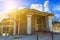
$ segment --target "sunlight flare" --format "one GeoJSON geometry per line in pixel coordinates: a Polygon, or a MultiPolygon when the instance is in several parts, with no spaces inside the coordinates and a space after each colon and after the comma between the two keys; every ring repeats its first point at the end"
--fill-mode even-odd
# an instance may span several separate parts
{"type": "Polygon", "coordinates": [[[14,2],[8,2],[10,3],[4,5],[7,7],[5,7],[7,11],[9,11],[16,8],[16,6],[14,2]]]}

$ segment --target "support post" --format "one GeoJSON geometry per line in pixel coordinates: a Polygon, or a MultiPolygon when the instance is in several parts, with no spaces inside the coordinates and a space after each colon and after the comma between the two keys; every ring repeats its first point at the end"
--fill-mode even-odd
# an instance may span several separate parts
{"type": "Polygon", "coordinates": [[[27,34],[31,34],[31,19],[32,15],[27,15],[27,34]]]}

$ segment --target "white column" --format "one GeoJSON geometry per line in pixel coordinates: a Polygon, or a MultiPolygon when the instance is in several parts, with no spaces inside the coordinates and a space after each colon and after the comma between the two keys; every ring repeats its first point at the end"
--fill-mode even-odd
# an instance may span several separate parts
{"type": "Polygon", "coordinates": [[[31,19],[32,15],[27,15],[27,34],[31,34],[31,19]]]}
{"type": "Polygon", "coordinates": [[[20,15],[19,17],[18,28],[18,34],[19,36],[20,28],[20,15]]]}
{"type": "Polygon", "coordinates": [[[50,26],[49,28],[49,21],[47,15],[45,18],[46,22],[46,26],[49,31],[50,26]]]}
{"type": "Polygon", "coordinates": [[[49,16],[48,19],[50,31],[53,31],[52,28],[53,30],[52,25],[52,16],[49,16]]]}
{"type": "Polygon", "coordinates": [[[1,26],[1,36],[3,33],[3,26],[1,26]]]}
{"type": "Polygon", "coordinates": [[[13,35],[16,35],[16,22],[14,20],[14,25],[13,29],[14,27],[13,31],[13,35]]]}
{"type": "Polygon", "coordinates": [[[16,35],[16,15],[14,15],[14,23],[13,27],[14,25],[13,30],[13,35],[16,35]]]}
{"type": "Polygon", "coordinates": [[[38,26],[37,21],[37,17],[35,17],[35,31],[38,31],[38,26]]]}
{"type": "Polygon", "coordinates": [[[19,36],[20,28],[20,21],[18,24],[18,34],[19,36]]]}

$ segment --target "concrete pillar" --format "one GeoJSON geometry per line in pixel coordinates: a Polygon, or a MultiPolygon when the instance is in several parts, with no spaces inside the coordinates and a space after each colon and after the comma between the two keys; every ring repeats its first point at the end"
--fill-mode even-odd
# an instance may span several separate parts
{"type": "Polygon", "coordinates": [[[19,35],[20,27],[20,15],[18,19],[17,18],[16,14],[14,17],[14,30],[13,35],[17,35],[15,34],[19,35]]]}
{"type": "Polygon", "coordinates": [[[16,35],[16,15],[14,15],[14,20],[13,31],[13,35],[16,35]]]}
{"type": "Polygon", "coordinates": [[[35,17],[35,31],[38,31],[38,26],[37,21],[37,17],[35,17]]]}
{"type": "Polygon", "coordinates": [[[16,22],[14,20],[14,24],[13,27],[14,25],[13,29],[14,27],[13,31],[13,35],[16,35],[16,22]]]}
{"type": "Polygon", "coordinates": [[[32,15],[27,15],[27,34],[31,34],[32,30],[31,32],[31,19],[32,15]]]}
{"type": "Polygon", "coordinates": [[[18,28],[18,34],[19,36],[20,28],[20,15],[19,17],[18,28]]]}
{"type": "Polygon", "coordinates": [[[46,26],[48,30],[50,29],[49,25],[49,21],[47,15],[45,18],[46,22],[46,26]]]}
{"type": "Polygon", "coordinates": [[[52,25],[52,16],[48,16],[48,19],[50,31],[53,31],[52,28],[53,30],[52,25]]]}
{"type": "Polygon", "coordinates": [[[3,26],[1,26],[1,36],[3,33],[3,26]]]}
{"type": "Polygon", "coordinates": [[[19,36],[20,28],[20,21],[18,24],[18,34],[19,36]]]}

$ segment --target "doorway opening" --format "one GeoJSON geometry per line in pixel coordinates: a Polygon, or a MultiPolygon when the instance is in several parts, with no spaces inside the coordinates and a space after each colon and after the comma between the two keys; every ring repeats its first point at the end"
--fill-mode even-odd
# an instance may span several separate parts
{"type": "Polygon", "coordinates": [[[3,27],[2,37],[3,36],[8,36],[9,34],[9,27],[3,27]]]}

